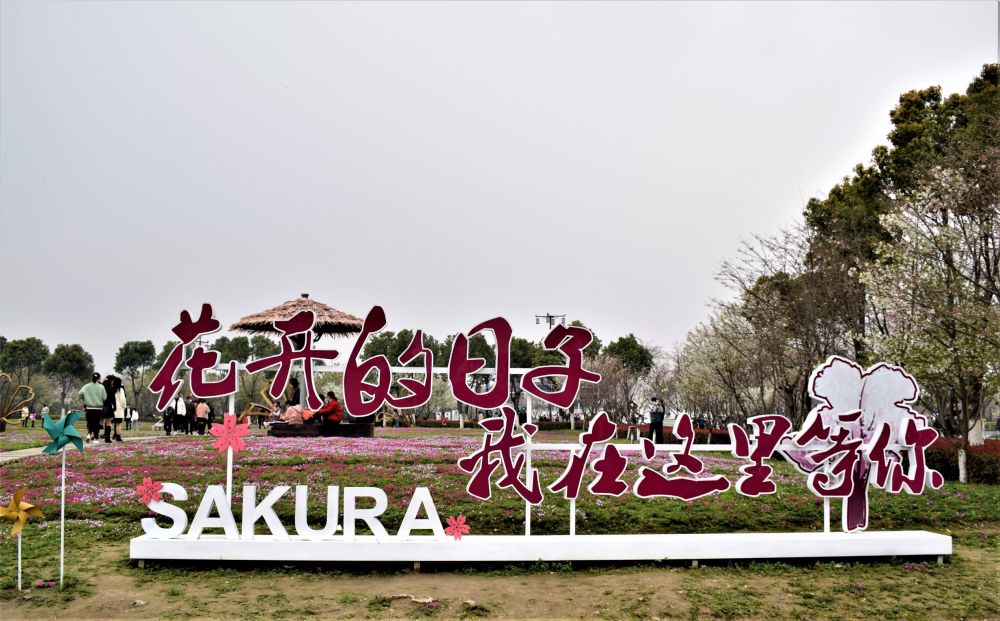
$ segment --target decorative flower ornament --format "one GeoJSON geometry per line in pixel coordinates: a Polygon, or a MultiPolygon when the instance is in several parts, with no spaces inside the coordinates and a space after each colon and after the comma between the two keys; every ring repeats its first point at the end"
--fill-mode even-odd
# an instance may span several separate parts
{"type": "Polygon", "coordinates": [[[450,517],[447,518],[448,527],[444,531],[448,536],[453,536],[455,540],[460,540],[462,536],[470,532],[470,527],[466,524],[466,520],[465,516],[460,514],[458,518],[450,517]]]}
{"type": "Polygon", "coordinates": [[[42,452],[50,454],[59,452],[65,445],[72,443],[80,451],[84,450],[83,442],[82,438],[72,425],[82,416],[82,413],[75,411],[70,411],[58,421],[51,419],[48,414],[44,415],[43,420],[43,427],[48,433],[53,441],[42,452]]]}
{"type": "Polygon", "coordinates": [[[241,438],[249,435],[249,419],[241,424],[237,423],[237,418],[235,414],[228,413],[223,416],[223,424],[213,424],[209,430],[211,434],[217,438],[213,445],[219,452],[223,452],[230,448],[237,452],[245,448],[245,444],[241,438]]]}
{"type": "Polygon", "coordinates": [[[17,536],[22,529],[24,525],[30,517],[42,517],[42,512],[35,506],[22,500],[23,495],[27,492],[24,487],[16,491],[10,503],[7,507],[0,507],[0,517],[15,521],[10,533],[11,537],[17,536]]]}
{"type": "Polygon", "coordinates": [[[140,496],[142,503],[147,505],[153,502],[158,502],[162,501],[161,488],[163,483],[154,481],[149,477],[145,477],[141,485],[136,488],[136,491],[140,496]]]}

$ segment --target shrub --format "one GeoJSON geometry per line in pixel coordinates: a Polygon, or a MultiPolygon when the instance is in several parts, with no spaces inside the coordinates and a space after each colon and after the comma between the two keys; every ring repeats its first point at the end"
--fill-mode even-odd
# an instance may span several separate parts
{"type": "MultiPolygon", "coordinates": [[[[972,446],[967,453],[966,463],[969,483],[1000,484],[1000,440],[990,439],[980,446],[972,446]]],[[[936,470],[942,474],[946,480],[958,480],[957,444],[946,438],[939,438],[927,449],[927,466],[936,470]]]]}

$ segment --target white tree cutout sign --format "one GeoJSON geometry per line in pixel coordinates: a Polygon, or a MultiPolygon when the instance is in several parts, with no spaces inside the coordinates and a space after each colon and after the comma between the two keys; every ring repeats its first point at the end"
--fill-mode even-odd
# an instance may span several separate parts
{"type": "Polygon", "coordinates": [[[937,489],[943,484],[943,475],[925,466],[925,449],[939,436],[924,417],[911,408],[919,396],[919,389],[913,377],[900,368],[886,363],[879,363],[866,370],[855,362],[833,355],[812,373],[809,386],[810,396],[820,402],[808,415],[802,429],[797,433],[782,439],[781,450],[800,471],[809,475],[807,485],[818,496],[844,498],[843,529],[848,532],[864,530],[868,523],[868,485],[872,484],[891,493],[898,493],[904,489],[911,494],[921,494],[926,486],[937,489]]]}

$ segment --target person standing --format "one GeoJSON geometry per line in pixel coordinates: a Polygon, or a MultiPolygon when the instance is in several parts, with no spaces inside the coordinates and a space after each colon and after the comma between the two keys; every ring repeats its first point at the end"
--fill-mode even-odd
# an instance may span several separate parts
{"type": "Polygon", "coordinates": [[[30,410],[26,404],[21,411],[21,420],[22,428],[27,428],[30,412],[30,410]]]}
{"type": "MultiPolygon", "coordinates": [[[[103,439],[105,443],[111,443],[111,432],[116,404],[114,375],[107,375],[103,383],[106,393],[106,397],[103,406],[100,424],[104,431],[104,437],[103,439]]],[[[100,429],[97,434],[100,435],[100,429]]]]}
{"type": "Polygon", "coordinates": [[[184,399],[182,396],[178,395],[175,400],[173,419],[173,424],[174,430],[179,434],[184,432],[184,425],[186,420],[187,412],[186,404],[184,399]]]}
{"type": "Polygon", "coordinates": [[[105,387],[101,384],[101,374],[94,372],[90,383],[81,388],[78,394],[83,401],[88,431],[87,441],[91,443],[97,442],[100,431],[100,423],[104,405],[107,396],[105,387]]]}
{"type": "Polygon", "coordinates": [[[163,425],[166,436],[170,436],[172,432],[173,426],[176,419],[176,408],[172,405],[168,405],[162,416],[163,425]]]}
{"type": "Polygon", "coordinates": [[[50,415],[50,409],[48,405],[44,403],[41,412],[42,419],[44,422],[44,417],[50,415]]]}
{"type": "Polygon", "coordinates": [[[127,404],[125,391],[121,378],[115,377],[113,382],[115,391],[114,433],[113,437],[114,441],[119,442],[123,441],[120,434],[122,421],[123,422],[127,414],[127,404]]]}
{"type": "Polygon", "coordinates": [[[137,410],[133,407],[131,410],[131,414],[130,418],[131,424],[131,429],[138,430],[138,426],[139,414],[137,410]]]}
{"type": "Polygon", "coordinates": [[[663,444],[663,427],[665,412],[662,400],[652,396],[651,401],[652,403],[650,415],[650,424],[648,436],[655,444],[663,444]]]}
{"type": "Polygon", "coordinates": [[[188,396],[186,404],[185,431],[186,435],[193,435],[196,427],[196,418],[195,420],[197,402],[192,394],[188,396]]]}
{"type": "Polygon", "coordinates": [[[637,404],[633,401],[628,401],[628,408],[626,418],[627,429],[626,440],[638,443],[640,439],[640,424],[641,420],[637,404]]]}
{"type": "Polygon", "coordinates": [[[197,426],[197,431],[198,435],[204,435],[210,408],[204,399],[199,399],[195,408],[195,418],[197,426]]]}

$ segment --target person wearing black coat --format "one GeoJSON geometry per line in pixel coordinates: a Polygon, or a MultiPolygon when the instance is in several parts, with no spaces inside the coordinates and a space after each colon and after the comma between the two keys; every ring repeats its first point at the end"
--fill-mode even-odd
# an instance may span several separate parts
{"type": "Polygon", "coordinates": [[[655,397],[651,399],[652,405],[650,415],[650,423],[648,437],[656,444],[663,444],[663,428],[665,413],[665,409],[662,401],[655,397]]]}
{"type": "Polygon", "coordinates": [[[104,402],[101,418],[101,423],[104,429],[104,443],[112,443],[111,434],[112,428],[112,424],[116,407],[116,401],[115,394],[116,390],[115,381],[115,376],[108,374],[103,383],[107,395],[104,402]]]}

